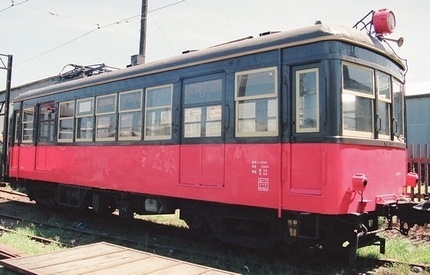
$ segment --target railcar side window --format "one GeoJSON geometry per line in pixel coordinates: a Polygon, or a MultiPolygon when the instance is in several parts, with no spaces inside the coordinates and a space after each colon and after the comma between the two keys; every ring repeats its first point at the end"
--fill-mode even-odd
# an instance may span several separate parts
{"type": "Polygon", "coordinates": [[[391,83],[390,78],[388,75],[377,72],[378,90],[378,95],[377,118],[377,127],[379,138],[390,139],[390,120],[391,98],[391,83]]]}
{"type": "Polygon", "coordinates": [[[94,126],[93,128],[94,121],[93,117],[94,113],[94,98],[87,98],[85,99],[79,99],[76,103],[77,107],[76,112],[76,141],[92,141],[94,130],[94,126]]]}
{"type": "Polygon", "coordinates": [[[99,96],[96,99],[96,141],[102,141],[115,140],[116,132],[116,105],[117,107],[116,101],[117,97],[116,93],[111,95],[99,96]]]}
{"type": "Polygon", "coordinates": [[[316,68],[314,69],[301,70],[296,72],[296,132],[300,133],[307,132],[319,132],[319,92],[318,69],[316,68]]]}
{"type": "Polygon", "coordinates": [[[172,92],[174,86],[170,85],[148,88],[146,90],[145,125],[144,140],[152,140],[171,139],[172,131],[172,92]]]}
{"type": "Polygon", "coordinates": [[[131,91],[123,92],[119,94],[119,140],[138,140],[141,138],[142,118],[142,90],[131,91]]]}
{"type": "Polygon", "coordinates": [[[343,92],[342,96],[343,108],[343,124],[344,134],[346,135],[362,137],[373,138],[374,119],[373,119],[374,79],[374,71],[357,65],[347,64],[343,64],[343,92]]]}
{"type": "Polygon", "coordinates": [[[222,79],[214,79],[216,80],[211,80],[185,84],[184,87],[184,105],[186,106],[184,109],[184,125],[183,132],[184,138],[209,137],[220,137],[222,132],[222,105],[213,103],[220,103],[222,99],[222,79]]]}
{"type": "Polygon", "coordinates": [[[393,135],[397,137],[400,141],[404,142],[404,96],[403,85],[399,82],[395,80],[393,83],[393,135]]]}
{"type": "Polygon", "coordinates": [[[67,102],[63,102],[59,103],[59,110],[58,133],[58,142],[73,142],[74,126],[75,101],[69,101],[67,102]]]}
{"type": "Polygon", "coordinates": [[[22,124],[22,142],[25,143],[31,143],[33,140],[33,130],[34,112],[34,108],[25,108],[27,109],[23,109],[22,124]]]}
{"type": "Polygon", "coordinates": [[[38,126],[38,141],[41,142],[52,142],[54,141],[55,133],[55,116],[56,110],[54,101],[49,103],[45,103],[40,105],[39,107],[39,111],[38,118],[39,116],[38,126]]]}
{"type": "Polygon", "coordinates": [[[240,137],[251,136],[278,136],[278,120],[277,67],[241,72],[236,73],[235,80],[236,123],[236,136],[240,137]]]}

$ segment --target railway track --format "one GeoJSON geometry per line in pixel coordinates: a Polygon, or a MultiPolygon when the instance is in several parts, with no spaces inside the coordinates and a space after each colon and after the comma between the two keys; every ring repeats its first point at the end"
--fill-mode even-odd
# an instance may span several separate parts
{"type": "Polygon", "coordinates": [[[374,261],[376,265],[380,266],[399,265],[409,266],[410,270],[416,273],[421,273],[426,272],[430,273],[430,266],[429,264],[411,263],[404,262],[393,259],[373,259],[362,257],[358,257],[357,260],[360,261],[374,261]]]}
{"type": "MultiPolygon", "coordinates": [[[[283,252],[269,251],[251,251],[240,248],[227,247],[215,241],[196,239],[187,229],[152,224],[148,222],[139,220],[123,220],[115,216],[106,216],[95,214],[90,211],[82,213],[61,209],[49,209],[35,206],[34,203],[30,202],[25,194],[1,188],[0,190],[0,210],[0,219],[3,224],[32,224],[41,227],[59,230],[70,237],[58,240],[34,235],[27,235],[29,239],[43,243],[55,243],[63,247],[71,247],[92,242],[105,241],[184,260],[199,259],[196,263],[205,265],[217,263],[214,267],[245,273],[250,273],[263,274],[273,270],[281,271],[292,270],[307,273],[309,262],[305,257],[294,255],[283,256],[283,252]],[[14,212],[9,214],[2,210],[7,203],[13,204],[14,212]],[[63,216],[67,219],[54,219],[46,218],[47,212],[58,217],[63,216]],[[29,217],[30,212],[41,216],[29,217]],[[107,230],[108,228],[117,226],[117,230],[107,230]],[[137,232],[145,237],[137,238],[137,232]],[[28,209],[38,209],[33,211],[28,209]]],[[[430,265],[404,263],[393,260],[381,260],[362,258],[357,258],[357,266],[361,267],[370,261],[371,268],[375,266],[381,267],[396,264],[408,265],[411,270],[422,270],[430,273],[430,265]]],[[[327,265],[312,258],[310,265],[327,265]]],[[[2,226],[0,231],[14,233],[13,229],[2,226]]],[[[343,268],[356,273],[357,269],[345,266],[343,268]]]]}
{"type": "MultiPolygon", "coordinates": [[[[46,208],[33,205],[29,206],[30,202],[25,194],[19,193],[9,190],[0,189],[0,201],[14,203],[14,214],[6,214],[4,211],[0,212],[0,218],[3,223],[12,224],[30,224],[37,225],[38,228],[42,227],[60,230],[76,237],[67,237],[67,239],[79,239],[79,241],[58,241],[47,238],[31,235],[27,235],[28,239],[44,243],[54,243],[64,247],[71,247],[92,242],[105,241],[150,252],[154,252],[165,256],[174,257],[183,260],[190,258],[201,258],[208,262],[227,262],[231,260],[229,257],[223,257],[221,253],[209,253],[191,249],[190,242],[199,243],[186,229],[176,228],[155,224],[141,220],[124,220],[114,215],[112,216],[95,214],[91,211],[75,214],[78,212],[66,213],[74,218],[61,222],[57,221],[53,223],[42,219],[34,218],[29,218],[26,214],[30,206],[31,207],[39,210],[32,213],[40,211],[41,216],[45,217],[46,208]],[[123,229],[127,227],[134,228],[138,231],[144,227],[146,231],[141,230],[141,234],[148,234],[143,238],[134,238],[126,237],[127,231],[123,229]],[[107,227],[113,227],[119,224],[118,229],[121,233],[117,235],[115,230],[102,230],[107,227]],[[175,242],[169,241],[175,235],[175,242]],[[21,211],[17,205],[23,206],[21,211]],[[91,225],[89,220],[94,221],[91,225]],[[70,222],[73,219],[76,221],[70,222]]],[[[64,215],[67,210],[61,209],[49,209],[49,211],[55,211],[56,215],[64,215]]],[[[4,227],[0,227],[0,231],[15,233],[15,231],[4,227]]],[[[136,236],[136,233],[131,233],[130,236],[136,236]]]]}

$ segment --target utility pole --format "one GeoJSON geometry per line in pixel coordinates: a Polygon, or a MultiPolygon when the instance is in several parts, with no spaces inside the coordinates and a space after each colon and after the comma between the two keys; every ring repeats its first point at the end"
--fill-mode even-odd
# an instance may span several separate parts
{"type": "Polygon", "coordinates": [[[139,65],[145,63],[146,51],[146,40],[147,20],[148,0],[142,0],[141,19],[140,35],[139,50],[139,54],[133,55],[131,57],[131,66],[139,65]]]}
{"type": "Polygon", "coordinates": [[[9,124],[9,109],[10,103],[11,85],[12,69],[12,65],[13,55],[6,55],[0,54],[0,60],[1,64],[0,69],[4,69],[7,70],[7,79],[6,84],[5,97],[3,102],[4,112],[3,117],[4,115],[3,134],[3,142],[1,145],[1,150],[2,148],[0,163],[1,161],[1,176],[2,180],[8,177],[8,173],[7,169],[8,165],[7,159],[8,153],[8,146],[9,124]],[[6,66],[3,60],[3,57],[7,57],[8,61],[6,66]]]}
{"type": "Polygon", "coordinates": [[[140,54],[143,58],[143,63],[145,63],[146,51],[146,41],[147,21],[147,16],[148,4],[148,0],[142,0],[141,20],[140,38],[139,51],[139,56],[140,54]]]}

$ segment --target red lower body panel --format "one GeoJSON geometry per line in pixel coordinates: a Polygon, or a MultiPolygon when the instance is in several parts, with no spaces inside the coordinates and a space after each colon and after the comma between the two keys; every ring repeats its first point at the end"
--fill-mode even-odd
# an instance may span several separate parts
{"type": "Polygon", "coordinates": [[[376,195],[401,194],[406,172],[406,155],[404,149],[328,143],[312,144],[227,144],[146,146],[142,145],[128,146],[16,146],[11,149],[10,176],[20,179],[27,179],[130,192],[252,206],[286,210],[327,214],[342,214],[374,210],[376,195]],[[369,183],[361,194],[352,190],[352,179],[355,174],[364,174],[369,183]]]}

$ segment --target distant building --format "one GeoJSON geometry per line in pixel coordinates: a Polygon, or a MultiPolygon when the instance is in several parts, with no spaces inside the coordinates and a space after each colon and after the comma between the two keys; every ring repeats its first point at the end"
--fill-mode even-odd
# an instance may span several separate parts
{"type": "Polygon", "coordinates": [[[415,153],[417,153],[417,145],[420,144],[421,146],[421,155],[425,154],[424,153],[424,144],[429,144],[429,151],[430,149],[430,82],[421,82],[423,83],[412,84],[407,86],[406,106],[407,134],[407,138],[406,138],[408,146],[414,145],[415,149],[415,153]]]}
{"type": "MultiPolygon", "coordinates": [[[[18,95],[26,92],[32,90],[45,87],[48,86],[58,83],[58,76],[52,76],[54,77],[50,77],[31,82],[18,86],[12,88],[11,90],[11,94],[10,98],[11,102],[12,102],[14,98],[18,96],[18,95]]],[[[3,102],[5,97],[5,91],[1,91],[0,94],[0,102],[3,102]]]]}

